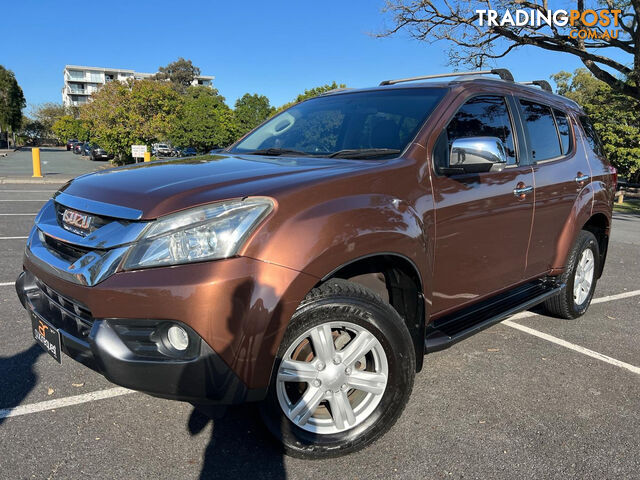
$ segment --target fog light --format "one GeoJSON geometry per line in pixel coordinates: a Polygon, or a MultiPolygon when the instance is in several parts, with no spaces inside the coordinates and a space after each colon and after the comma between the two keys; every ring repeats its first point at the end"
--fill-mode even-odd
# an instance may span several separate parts
{"type": "Polygon", "coordinates": [[[189,342],[188,336],[186,331],[182,327],[174,325],[169,328],[167,332],[167,338],[172,347],[179,351],[183,351],[187,349],[189,342]]]}

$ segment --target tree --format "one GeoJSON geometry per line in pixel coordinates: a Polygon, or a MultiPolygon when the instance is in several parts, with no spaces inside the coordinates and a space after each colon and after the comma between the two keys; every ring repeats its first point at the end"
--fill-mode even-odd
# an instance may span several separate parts
{"type": "Polygon", "coordinates": [[[585,68],[576,70],[573,74],[562,71],[552,76],[558,87],[557,92],[579,103],[592,120],[597,132],[603,141],[605,151],[609,159],[621,175],[629,177],[634,182],[640,181],[640,102],[617,92],[605,83],[597,79],[585,68]]]}
{"type": "Polygon", "coordinates": [[[144,144],[150,147],[154,143],[166,140],[175,121],[180,117],[182,108],[181,97],[170,84],[151,80],[139,80],[126,82],[109,82],[98,91],[92,95],[92,101],[81,107],[80,118],[86,122],[91,131],[92,138],[102,147],[117,156],[120,162],[131,158],[131,144],[144,144]]]}
{"type": "Polygon", "coordinates": [[[53,125],[57,120],[66,115],[70,115],[70,113],[64,105],[51,102],[47,102],[33,107],[30,114],[33,118],[41,123],[46,129],[50,130],[53,125]]]}
{"type": "Polygon", "coordinates": [[[0,65],[0,130],[4,132],[8,141],[8,131],[15,132],[20,128],[23,119],[22,112],[26,105],[25,97],[22,90],[17,81],[13,72],[0,65]]]}
{"type": "Polygon", "coordinates": [[[234,114],[238,127],[240,135],[243,135],[260,124],[275,112],[275,109],[271,106],[268,98],[264,95],[252,94],[246,93],[235,102],[234,114]]]}
{"type": "MultiPolygon", "coordinates": [[[[495,3],[490,0],[460,0],[456,2],[435,0],[388,0],[384,11],[393,16],[393,26],[378,36],[389,36],[405,30],[415,39],[431,43],[442,39],[450,44],[449,54],[452,65],[467,64],[479,69],[494,59],[501,58],[518,47],[532,46],[577,57],[596,78],[603,81],[617,92],[636,99],[640,99],[640,46],[637,41],[640,37],[640,0],[592,0],[592,6],[583,0],[576,0],[573,6],[563,4],[561,8],[574,9],[581,14],[592,9],[598,15],[605,10],[621,10],[618,16],[619,28],[613,25],[614,16],[609,14],[610,23],[609,27],[594,26],[589,28],[600,36],[604,31],[617,30],[616,38],[573,38],[578,30],[588,28],[579,18],[574,26],[550,26],[544,22],[537,26],[512,26],[507,23],[489,26],[487,22],[487,15],[483,15],[484,25],[480,25],[481,14],[476,11],[492,9],[494,4],[510,12],[519,9],[531,10],[545,14],[549,11],[548,0],[505,0],[495,3]]],[[[590,23],[593,17],[589,13],[586,22],[590,23]]],[[[502,12],[497,19],[502,20],[502,12]]]]}
{"type": "Polygon", "coordinates": [[[196,77],[200,75],[201,71],[198,67],[194,66],[191,60],[186,60],[181,57],[180,58],[164,67],[159,67],[159,72],[153,77],[158,80],[169,80],[180,92],[184,92],[192,83],[196,77]]]}
{"type": "Polygon", "coordinates": [[[182,114],[173,123],[169,137],[173,144],[184,147],[191,146],[201,152],[208,151],[214,148],[224,147],[233,142],[237,133],[232,110],[225,103],[224,98],[216,90],[203,86],[193,86],[188,88],[182,99],[182,114]]]}
{"type": "Polygon", "coordinates": [[[70,115],[65,115],[60,118],[52,125],[51,130],[57,139],[62,143],[66,142],[70,139],[77,139],[82,141],[89,140],[89,127],[85,121],[77,119],[70,115]]]}
{"type": "Polygon", "coordinates": [[[47,137],[47,132],[45,127],[40,121],[29,118],[30,117],[23,116],[19,133],[22,141],[28,144],[36,145],[40,139],[47,137]]]}
{"type": "Polygon", "coordinates": [[[294,101],[286,103],[277,109],[277,113],[278,112],[282,111],[296,104],[306,100],[317,96],[330,91],[338,89],[342,89],[347,88],[345,84],[337,84],[334,80],[331,84],[327,84],[309,89],[305,90],[304,93],[298,95],[294,101]]]}

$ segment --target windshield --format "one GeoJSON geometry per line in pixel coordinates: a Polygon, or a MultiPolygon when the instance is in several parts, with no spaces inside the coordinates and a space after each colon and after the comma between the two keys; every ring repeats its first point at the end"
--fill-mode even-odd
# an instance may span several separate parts
{"type": "Polygon", "coordinates": [[[272,155],[294,155],[327,156],[353,158],[380,158],[397,156],[415,136],[421,126],[444,95],[445,88],[410,88],[367,91],[317,97],[294,106],[273,118],[238,143],[231,151],[235,153],[250,153],[272,155]]]}

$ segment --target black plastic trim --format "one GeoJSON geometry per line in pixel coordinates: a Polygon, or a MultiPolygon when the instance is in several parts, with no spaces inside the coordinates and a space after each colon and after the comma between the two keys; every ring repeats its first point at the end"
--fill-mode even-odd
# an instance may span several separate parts
{"type": "Polygon", "coordinates": [[[505,319],[514,314],[532,308],[561,290],[565,286],[542,281],[535,281],[520,286],[472,306],[436,320],[428,325],[425,340],[425,349],[427,353],[442,350],[505,319]]]}

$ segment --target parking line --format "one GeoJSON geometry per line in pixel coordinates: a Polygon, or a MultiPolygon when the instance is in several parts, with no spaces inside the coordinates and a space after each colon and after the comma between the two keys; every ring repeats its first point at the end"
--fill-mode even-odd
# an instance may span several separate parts
{"type": "Polygon", "coordinates": [[[49,200],[50,199],[26,199],[22,200],[10,199],[0,199],[0,202],[45,202],[49,200]]]}
{"type": "MultiPolygon", "coordinates": [[[[128,394],[137,392],[121,387],[115,387],[90,393],[53,400],[18,406],[11,409],[0,409],[0,419],[10,417],[30,414],[94,401],[128,394]]],[[[583,354],[630,371],[640,375],[640,368],[613,358],[542,332],[532,329],[509,320],[503,320],[502,324],[583,354]]],[[[591,303],[602,303],[640,295],[640,290],[636,290],[594,299],[591,303]]],[[[524,312],[509,318],[513,319],[530,317],[538,315],[530,312],[524,312]]],[[[13,281],[5,283],[0,283],[0,286],[14,285],[13,281]]]]}
{"type": "Polygon", "coordinates": [[[0,187],[0,193],[4,192],[15,193],[54,193],[57,191],[55,190],[28,190],[2,189],[0,187]]]}
{"type": "Polygon", "coordinates": [[[619,367],[640,375],[640,368],[613,358],[578,345],[574,344],[553,336],[516,323],[506,319],[502,324],[516,329],[529,334],[548,341],[591,357],[619,367]]]}
{"type": "Polygon", "coordinates": [[[13,240],[22,239],[26,239],[29,237],[25,236],[15,236],[11,237],[0,237],[0,240],[13,240]]]}
{"type": "Polygon", "coordinates": [[[37,213],[0,213],[0,216],[33,216],[37,215],[37,213]]]}
{"type": "Polygon", "coordinates": [[[2,282],[4,283],[0,283],[0,286],[10,286],[15,285],[15,282],[2,282]]]}
{"type": "Polygon", "coordinates": [[[25,405],[17,406],[13,408],[5,409],[0,409],[0,419],[30,414],[59,408],[74,405],[130,394],[137,392],[121,387],[117,387],[108,389],[96,391],[90,393],[67,397],[25,405]]]}

